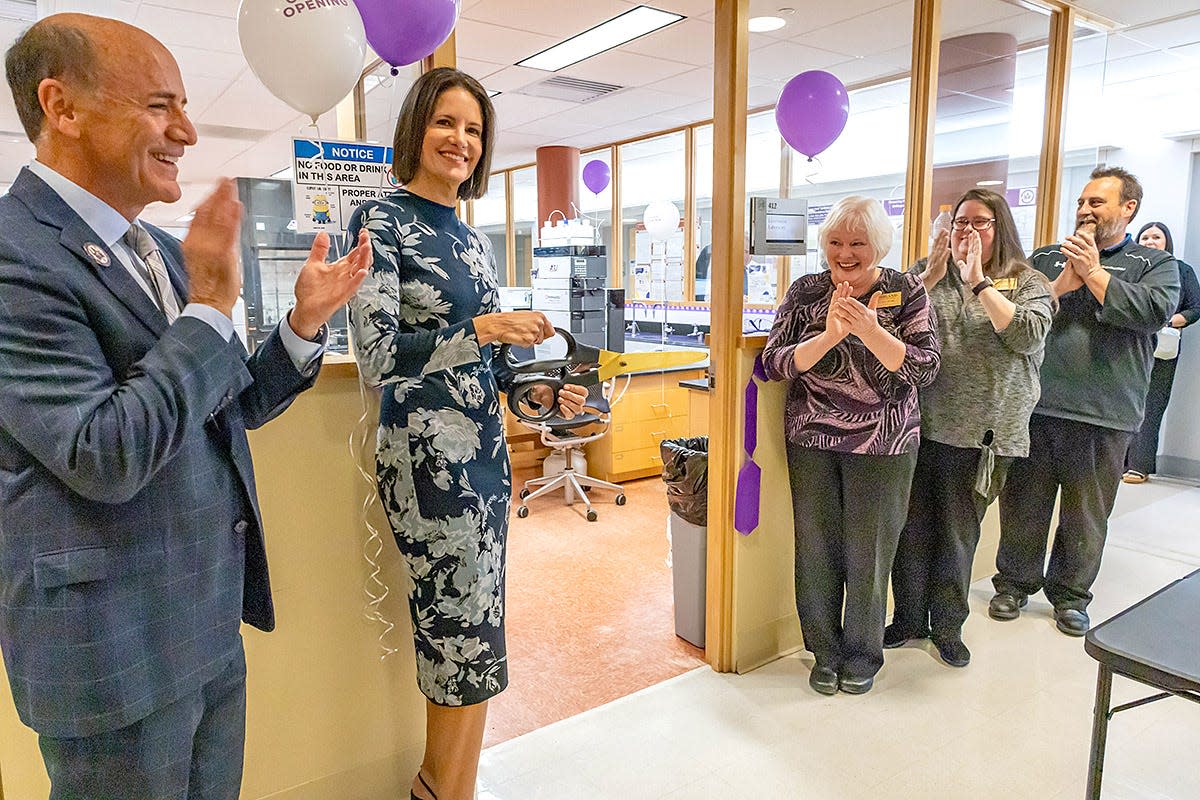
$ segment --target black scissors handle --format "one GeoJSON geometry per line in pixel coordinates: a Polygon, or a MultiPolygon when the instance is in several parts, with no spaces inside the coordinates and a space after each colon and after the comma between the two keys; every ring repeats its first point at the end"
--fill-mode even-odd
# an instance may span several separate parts
{"type": "Polygon", "coordinates": [[[590,364],[586,354],[580,354],[577,342],[569,331],[555,327],[556,334],[566,340],[567,348],[564,357],[555,359],[516,361],[512,355],[510,344],[501,345],[498,356],[506,367],[516,374],[516,380],[507,400],[510,410],[521,419],[532,422],[543,422],[560,415],[557,400],[558,393],[567,382],[580,382],[570,379],[573,370],[585,364],[590,364]],[[547,387],[554,401],[546,405],[540,405],[533,400],[532,393],[537,387],[547,387]]]}

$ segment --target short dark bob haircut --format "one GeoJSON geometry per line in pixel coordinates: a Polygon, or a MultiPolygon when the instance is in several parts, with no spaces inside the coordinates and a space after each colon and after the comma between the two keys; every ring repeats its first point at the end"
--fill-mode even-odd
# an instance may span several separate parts
{"type": "Polygon", "coordinates": [[[1165,241],[1165,250],[1173,255],[1173,238],[1169,229],[1163,222],[1151,221],[1142,226],[1138,233],[1134,238],[1134,242],[1138,243],[1142,235],[1151,228],[1158,228],[1163,234],[1165,241]]]}
{"type": "Polygon", "coordinates": [[[393,144],[394,149],[393,172],[397,181],[403,185],[413,180],[419,167],[424,138],[438,99],[444,91],[458,87],[470,93],[480,106],[483,124],[481,156],[470,178],[459,186],[457,194],[460,199],[465,200],[483,197],[487,190],[495,133],[495,111],[485,89],[476,79],[461,71],[446,67],[439,67],[423,74],[414,82],[405,99],[397,120],[393,144]]]}

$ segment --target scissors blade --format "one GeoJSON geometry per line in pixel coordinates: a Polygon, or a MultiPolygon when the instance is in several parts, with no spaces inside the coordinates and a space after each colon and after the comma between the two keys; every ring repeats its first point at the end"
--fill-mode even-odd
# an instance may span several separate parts
{"type": "Polygon", "coordinates": [[[637,372],[654,372],[703,361],[707,356],[706,351],[692,350],[678,350],[659,352],[639,352],[619,353],[601,350],[599,359],[600,365],[598,372],[600,380],[607,380],[615,376],[637,372]]]}

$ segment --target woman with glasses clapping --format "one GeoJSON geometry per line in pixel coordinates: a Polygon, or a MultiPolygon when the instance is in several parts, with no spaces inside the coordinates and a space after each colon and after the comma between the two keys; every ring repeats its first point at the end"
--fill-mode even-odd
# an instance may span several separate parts
{"type": "Polygon", "coordinates": [[[1045,339],[1053,318],[1053,301],[1047,279],[1028,265],[1009,206],[1001,195],[986,189],[971,189],[956,202],[951,233],[939,232],[929,255],[910,269],[921,276],[935,311],[942,356],[940,373],[931,385],[920,390],[921,436],[907,517],[891,572],[896,611],[884,635],[884,647],[897,647],[912,639],[931,637],[942,659],[951,666],[965,667],[971,656],[960,632],[969,612],[967,599],[972,565],[985,510],[998,494],[1012,459],[1029,454],[1029,419],[1040,394],[1039,372],[1045,339]]]}

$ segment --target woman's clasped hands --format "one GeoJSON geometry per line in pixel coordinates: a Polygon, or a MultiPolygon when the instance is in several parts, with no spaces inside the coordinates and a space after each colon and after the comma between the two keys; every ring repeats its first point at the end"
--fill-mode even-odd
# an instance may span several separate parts
{"type": "Polygon", "coordinates": [[[836,286],[832,296],[826,318],[826,332],[839,341],[852,333],[860,339],[868,335],[878,327],[877,309],[882,293],[876,290],[865,305],[853,296],[850,282],[843,282],[836,286]]]}

